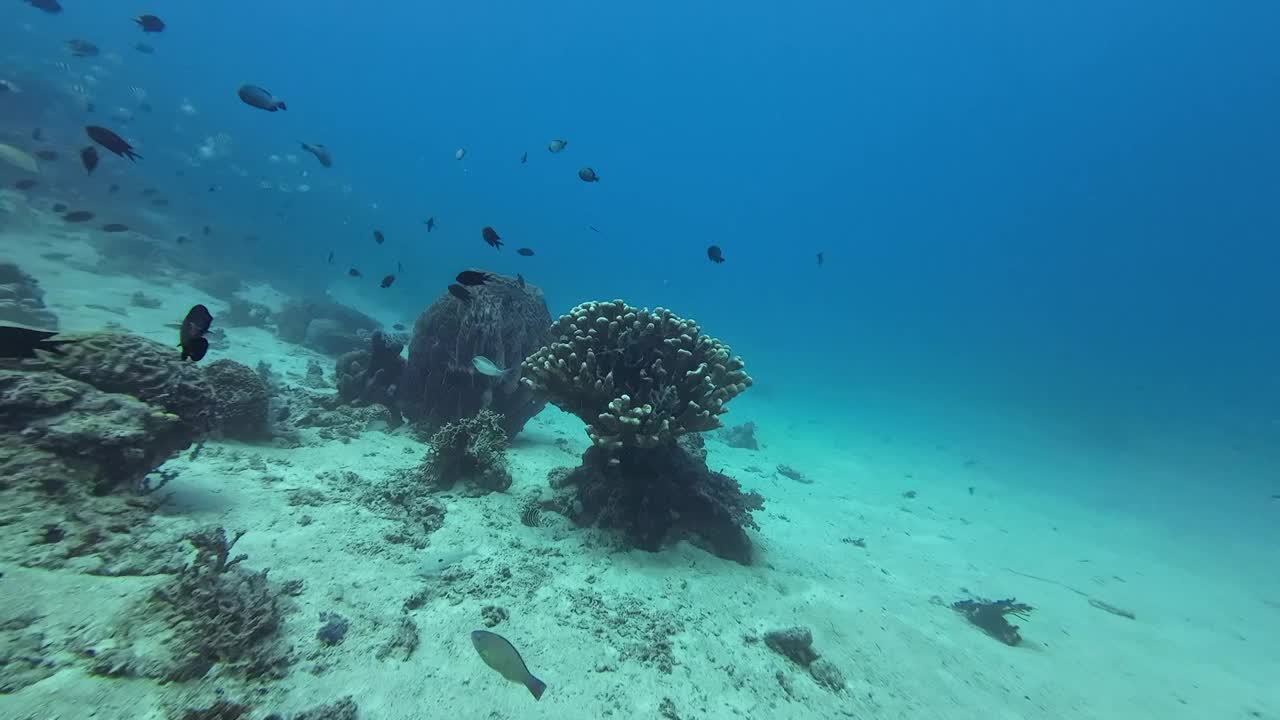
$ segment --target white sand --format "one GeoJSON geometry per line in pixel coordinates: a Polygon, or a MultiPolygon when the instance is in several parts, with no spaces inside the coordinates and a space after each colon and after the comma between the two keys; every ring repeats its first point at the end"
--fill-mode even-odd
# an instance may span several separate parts
{"type": "MultiPolygon", "coordinates": [[[[520,524],[518,499],[546,487],[547,470],[575,463],[587,440],[579,421],[551,408],[530,423],[509,452],[515,483],[508,493],[476,498],[445,494],[446,522],[423,551],[385,541],[400,521],[376,516],[355,496],[420,461],[425,447],[406,432],[368,432],[357,440],[295,449],[211,442],[197,462],[175,459],[174,495],[154,521],[165,528],[220,526],[248,531],[236,549],[277,580],[306,580],[284,630],[294,648],[292,672],[255,698],[257,719],[272,711],[291,713],[351,693],[365,718],[938,718],[1189,719],[1280,718],[1280,580],[1274,570],[1275,510],[1269,528],[1179,527],[1144,511],[1143,501],[1104,513],[1093,495],[1073,486],[1122,487],[1130,478],[1176,471],[1155,458],[1109,457],[1016,418],[904,408],[801,423],[807,409],[750,400],[748,392],[726,419],[756,421],[764,450],[738,450],[709,439],[709,463],[766,496],[754,567],[742,567],[685,544],[658,554],[610,551],[603,532],[571,529],[555,515],[546,528],[520,524]],[[512,640],[549,689],[540,702],[483,666],[469,642],[485,605],[502,606],[511,616],[493,630],[512,640]],[[1013,596],[1034,606],[1018,648],[999,644],[944,605],[972,593],[994,599],[1013,596]],[[802,669],[746,636],[795,624],[812,629],[815,650],[841,670],[849,686],[840,695],[822,688],[802,669]],[[420,646],[407,661],[374,656],[401,621],[405,599],[427,587],[438,596],[407,614],[418,627],[420,646]],[[338,612],[352,621],[344,643],[329,649],[315,639],[321,611],[338,612]],[[662,637],[665,623],[673,627],[670,674],[636,657],[636,649],[662,637]],[[1064,585],[1136,614],[1136,620],[1110,615],[1064,585]],[[773,471],[780,462],[796,467],[813,483],[800,484],[773,471]],[[353,484],[321,479],[319,473],[346,470],[360,476],[353,484]],[[306,488],[324,493],[318,504],[290,504],[306,488]],[[473,573],[469,580],[447,581],[457,571],[473,573]]],[[[166,343],[187,305],[205,301],[217,316],[226,307],[191,288],[151,286],[129,277],[101,277],[38,256],[53,249],[85,258],[87,248],[64,238],[51,246],[0,235],[0,254],[39,278],[66,329],[89,329],[111,322],[166,343]],[[158,310],[128,307],[138,290],[165,301],[158,310]],[[82,307],[89,303],[128,309],[128,317],[82,307]]],[[[48,640],[106,637],[110,618],[163,578],[106,578],[6,567],[0,588],[6,615],[37,608],[48,640]]],[[[71,665],[43,681],[0,699],[0,718],[85,718],[162,718],[161,697],[209,698],[208,690],[237,687],[213,675],[186,688],[143,680],[94,678],[71,665]]],[[[250,328],[226,328],[232,358],[253,366],[261,359],[295,383],[315,357],[331,376],[332,360],[250,328]]],[[[1251,518],[1264,498],[1220,498],[1207,482],[1201,499],[1251,518]]],[[[271,289],[257,288],[253,299],[271,302],[271,289]]]]}

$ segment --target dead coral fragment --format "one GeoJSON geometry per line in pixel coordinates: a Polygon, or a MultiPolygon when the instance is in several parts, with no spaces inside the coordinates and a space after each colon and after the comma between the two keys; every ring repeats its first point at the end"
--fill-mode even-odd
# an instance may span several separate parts
{"type": "Polygon", "coordinates": [[[507,437],[501,426],[502,417],[492,411],[484,410],[474,417],[455,421],[444,426],[430,438],[431,452],[422,469],[429,482],[439,488],[450,488],[460,479],[484,491],[502,492],[509,488],[512,482],[505,455],[507,437]]]}
{"type": "Polygon", "coordinates": [[[730,348],[714,338],[702,334],[697,324],[663,309],[637,309],[617,301],[583,303],[557,321],[551,332],[558,339],[523,362],[524,382],[548,397],[551,403],[582,418],[595,445],[608,451],[628,447],[651,448],[666,444],[684,434],[719,428],[726,403],[751,385],[751,379],[743,370],[743,360],[730,354],[730,348]]]}
{"type": "Polygon", "coordinates": [[[951,608],[964,615],[970,622],[983,630],[993,637],[1010,646],[1017,646],[1022,639],[1018,631],[1020,626],[1009,624],[1004,615],[1012,615],[1025,620],[1027,614],[1034,610],[1031,606],[1017,602],[1013,597],[1005,600],[992,601],[980,599],[971,599],[959,601],[952,604],[951,608]]]}

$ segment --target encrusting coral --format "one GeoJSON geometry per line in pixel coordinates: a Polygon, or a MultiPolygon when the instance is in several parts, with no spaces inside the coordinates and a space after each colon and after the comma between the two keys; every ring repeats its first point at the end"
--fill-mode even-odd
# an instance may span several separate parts
{"type": "Polygon", "coordinates": [[[624,446],[651,448],[671,441],[682,434],[719,428],[726,403],[752,384],[741,359],[730,355],[730,349],[715,338],[702,334],[697,324],[663,309],[636,309],[617,299],[611,302],[590,302],[577,306],[553,325],[552,334],[557,339],[524,361],[524,382],[549,397],[554,404],[582,419],[594,444],[606,450],[617,450],[624,446]]]}
{"type": "Polygon", "coordinates": [[[421,470],[427,481],[438,488],[449,488],[462,480],[483,491],[506,491],[513,481],[506,462],[507,436],[501,425],[501,416],[485,409],[474,417],[455,421],[439,429],[430,439],[431,451],[421,470]]]}
{"type": "Polygon", "coordinates": [[[215,392],[214,420],[217,426],[227,437],[248,441],[263,440],[270,437],[269,411],[270,407],[270,390],[260,374],[243,364],[229,359],[220,359],[206,366],[204,371],[215,392]]]}
{"type": "Polygon", "coordinates": [[[634,546],[652,551],[683,537],[701,541],[715,554],[747,565],[751,559],[751,543],[744,529],[757,527],[750,513],[763,506],[763,498],[754,493],[743,493],[735,480],[707,469],[700,432],[720,427],[726,403],[752,384],[742,361],[717,339],[702,334],[697,324],[663,309],[637,309],[619,301],[582,303],[552,326],[553,341],[524,362],[524,382],[550,402],[584,420],[593,444],[583,456],[582,465],[565,478],[561,494],[574,493],[559,508],[578,523],[620,529],[634,546]]]}

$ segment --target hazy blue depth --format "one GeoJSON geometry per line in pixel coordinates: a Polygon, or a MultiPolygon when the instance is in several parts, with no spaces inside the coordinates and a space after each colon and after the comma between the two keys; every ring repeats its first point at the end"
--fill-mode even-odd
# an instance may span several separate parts
{"type": "MultiPolygon", "coordinates": [[[[950,388],[945,392],[1078,415],[1083,424],[1121,415],[1182,418],[1192,424],[1271,422],[1280,393],[1275,325],[1280,147],[1276,142],[1279,9],[1267,2],[1072,3],[1060,9],[1025,3],[774,3],[382,3],[294,2],[167,5],[155,63],[131,62],[130,79],[157,97],[188,97],[200,110],[192,136],[223,130],[235,140],[232,162],[248,167],[270,154],[296,152],[298,139],[328,144],[337,162],[328,172],[301,156],[317,187],[277,218],[280,196],[229,176],[225,191],[207,200],[213,221],[264,237],[249,247],[230,232],[218,260],[248,272],[266,260],[273,282],[324,289],[354,263],[366,272],[362,293],[413,318],[463,266],[518,272],[545,288],[554,315],[583,300],[619,297],[692,316],[746,357],[763,390],[855,397],[881,387],[950,388]],[[289,112],[265,115],[236,101],[235,88],[245,81],[264,85],[288,100],[289,112]],[[383,294],[371,281],[401,261],[406,268],[395,288],[383,294]],[[478,238],[481,225],[496,226],[510,245],[496,253],[478,238]],[[591,186],[574,177],[579,165],[594,166],[603,180],[591,186]],[[703,252],[712,243],[723,246],[728,262],[714,267],[703,252]],[[544,147],[553,136],[570,140],[565,154],[551,157],[544,147]],[[369,239],[374,226],[389,236],[382,248],[369,239]],[[524,244],[539,252],[529,260],[510,251],[524,244]],[[351,183],[349,197],[319,185],[351,183]],[[430,214],[440,226],[429,236],[420,223],[430,214]]],[[[125,47],[137,36],[112,3],[81,3],[76,12],[48,19],[13,1],[2,11],[9,19],[125,47]]],[[[128,131],[158,160],[173,113],[156,111],[128,131]]],[[[169,162],[140,163],[136,171],[169,182],[169,162]]]]}

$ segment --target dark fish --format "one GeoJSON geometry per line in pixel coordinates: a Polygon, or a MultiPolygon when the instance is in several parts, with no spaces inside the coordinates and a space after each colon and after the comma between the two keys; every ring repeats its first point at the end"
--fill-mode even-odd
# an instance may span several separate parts
{"type": "Polygon", "coordinates": [[[348,272],[349,276],[354,277],[361,277],[361,272],[357,268],[351,267],[348,272]]]}
{"type": "Polygon", "coordinates": [[[332,264],[333,263],[334,255],[334,251],[329,251],[327,260],[328,264],[332,264]]]}
{"type": "Polygon", "coordinates": [[[817,264],[821,267],[824,263],[824,252],[818,252],[816,258],[817,256],[817,264]]]}
{"type": "Polygon", "coordinates": [[[713,245],[708,247],[706,252],[710,261],[717,264],[725,262],[720,246],[713,245]]]}
{"type": "Polygon", "coordinates": [[[400,331],[404,331],[406,328],[405,324],[399,323],[393,324],[393,329],[400,331]]]}
{"type": "Polygon", "coordinates": [[[162,32],[166,26],[162,19],[157,16],[150,14],[146,14],[135,18],[135,21],[141,28],[145,32],[155,33],[162,32]]]}
{"type": "Polygon", "coordinates": [[[114,183],[108,187],[108,194],[116,194],[119,190],[119,185],[114,183]]]}
{"type": "Polygon", "coordinates": [[[526,287],[526,282],[522,275],[518,273],[517,276],[517,282],[518,286],[522,289],[526,287]]]}
{"type": "Polygon", "coordinates": [[[88,136],[97,143],[117,155],[123,157],[128,157],[131,161],[142,157],[134,152],[131,145],[113,131],[103,127],[90,125],[85,128],[88,136]]]}
{"type": "Polygon", "coordinates": [[[383,233],[379,230],[375,229],[373,232],[373,236],[376,243],[380,245],[384,243],[385,237],[383,233]]]}
{"type": "Polygon", "coordinates": [[[61,213],[67,210],[68,206],[63,203],[56,203],[52,206],[52,210],[57,213],[61,213]]]}
{"type": "Polygon", "coordinates": [[[523,164],[527,163],[527,155],[528,155],[527,151],[522,154],[521,160],[521,164],[523,164]]]}
{"type": "Polygon", "coordinates": [[[154,199],[151,204],[156,207],[165,207],[169,206],[170,202],[167,198],[159,197],[154,199]]]}
{"type": "Polygon", "coordinates": [[[426,227],[428,232],[430,232],[434,229],[435,225],[434,216],[428,218],[425,222],[426,227]]]}
{"type": "Polygon", "coordinates": [[[180,235],[176,237],[176,242],[180,245],[190,240],[186,235],[180,235]]]}
{"type": "Polygon", "coordinates": [[[26,0],[31,6],[50,14],[56,14],[62,12],[63,8],[57,0],[26,0]]]}
{"type": "Polygon", "coordinates": [[[212,184],[208,187],[207,192],[212,193],[218,190],[219,186],[216,184],[212,184]]]}
{"type": "Polygon", "coordinates": [[[397,272],[403,273],[403,267],[401,262],[397,260],[397,272]]]}
{"type": "Polygon", "coordinates": [[[593,169],[589,167],[583,167],[578,172],[579,178],[585,182],[599,182],[599,177],[593,169]]]}
{"type": "Polygon", "coordinates": [[[301,147],[315,156],[322,166],[328,168],[332,166],[332,157],[326,146],[319,144],[309,144],[305,142],[301,142],[301,147]]]}
{"type": "Polygon", "coordinates": [[[102,229],[104,232],[111,233],[125,232],[129,230],[128,226],[120,223],[111,223],[103,226],[102,229]]]}
{"type": "Polygon", "coordinates": [[[594,232],[599,233],[600,231],[596,227],[592,225],[588,225],[588,228],[594,232]]]}
{"type": "Polygon", "coordinates": [[[100,51],[96,45],[90,42],[80,39],[74,39],[66,42],[66,44],[71,54],[77,57],[88,57],[97,56],[100,51]]]}
{"type": "Polygon", "coordinates": [[[76,342],[72,340],[50,340],[59,333],[51,331],[43,331],[14,326],[0,325],[0,357],[15,359],[32,359],[37,358],[36,350],[51,352],[58,355],[62,355],[61,345],[76,342]]]}
{"type": "Polygon", "coordinates": [[[95,170],[99,163],[99,156],[95,147],[91,146],[87,146],[80,151],[80,156],[82,164],[89,175],[95,170]]]}
{"type": "Polygon", "coordinates": [[[492,227],[487,226],[482,229],[482,237],[487,244],[498,250],[504,244],[499,236],[492,227]]]}
{"type": "Polygon", "coordinates": [[[92,114],[96,112],[96,105],[92,102],[87,102],[85,106],[85,111],[92,114]]]}
{"type": "Polygon", "coordinates": [[[200,361],[208,351],[208,340],[204,337],[213,321],[213,317],[207,308],[200,303],[191,308],[183,321],[180,330],[180,340],[179,345],[182,349],[181,360],[200,361]]]}
{"type": "Polygon", "coordinates": [[[455,284],[450,284],[448,287],[448,292],[453,296],[463,302],[469,302],[471,299],[471,294],[466,288],[461,285],[455,284]]]}
{"type": "Polygon", "coordinates": [[[82,211],[74,211],[64,214],[63,218],[65,221],[74,223],[83,222],[93,219],[94,215],[93,212],[80,210],[82,211]]]}
{"type": "Polygon", "coordinates": [[[288,110],[284,102],[273,97],[271,93],[263,88],[252,85],[242,85],[238,91],[238,95],[243,102],[251,106],[271,112],[275,112],[279,110],[288,110]]]}
{"type": "Polygon", "coordinates": [[[31,136],[32,140],[37,141],[41,141],[43,136],[42,129],[43,128],[37,127],[32,130],[31,136]]]}
{"type": "Polygon", "coordinates": [[[38,182],[32,179],[22,179],[15,182],[14,187],[20,190],[29,190],[37,186],[38,182]]]}
{"type": "Polygon", "coordinates": [[[505,638],[489,631],[477,630],[470,633],[473,645],[485,664],[509,681],[525,686],[536,700],[540,699],[547,687],[545,683],[532,675],[516,648],[505,638]]]}
{"type": "Polygon", "coordinates": [[[381,288],[385,289],[390,287],[394,282],[397,277],[393,274],[389,274],[383,278],[380,284],[381,288]]]}
{"type": "Polygon", "coordinates": [[[529,248],[520,248],[516,251],[518,255],[529,257],[535,254],[533,250],[529,248]]]}
{"type": "Polygon", "coordinates": [[[134,49],[141,53],[146,54],[153,54],[155,50],[154,47],[142,42],[139,42],[134,45],[134,49]]]}
{"type": "Polygon", "coordinates": [[[205,225],[202,229],[202,235],[208,236],[212,234],[212,229],[210,225],[205,225]]]}
{"type": "Polygon", "coordinates": [[[141,195],[145,197],[149,197],[156,194],[159,191],[154,188],[148,187],[141,190],[141,195]]]}
{"type": "Polygon", "coordinates": [[[37,158],[48,161],[56,161],[60,156],[56,151],[47,149],[37,150],[34,154],[37,158]]]}
{"type": "Polygon", "coordinates": [[[467,286],[473,286],[485,284],[488,280],[492,279],[492,275],[486,272],[471,270],[467,270],[459,273],[456,277],[456,281],[462,285],[467,286]]]}

